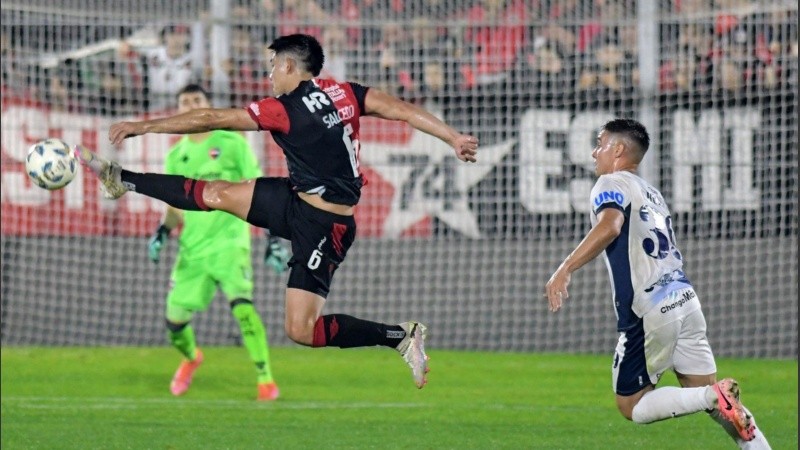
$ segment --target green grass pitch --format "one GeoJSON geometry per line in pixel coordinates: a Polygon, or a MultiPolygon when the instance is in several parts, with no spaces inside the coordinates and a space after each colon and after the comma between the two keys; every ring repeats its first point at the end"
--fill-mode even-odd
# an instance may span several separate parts
{"type": "MultiPolygon", "coordinates": [[[[430,351],[432,370],[427,387],[417,391],[403,362],[396,353],[385,349],[338,350],[290,347],[272,348],[273,369],[282,392],[279,401],[263,405],[255,401],[254,375],[243,348],[205,348],[206,362],[196,374],[193,386],[185,396],[174,399],[168,392],[169,380],[180,358],[172,348],[32,348],[2,347],[2,449],[382,449],[608,449],[631,448],[664,449],[729,449],[737,446],[703,413],[644,426],[628,422],[617,413],[610,387],[610,356],[430,351]]],[[[743,402],[752,410],[774,449],[798,449],[798,361],[723,359],[718,361],[720,376],[734,376],[741,382],[743,402]]],[[[676,384],[675,377],[669,374],[661,383],[676,384]]]]}

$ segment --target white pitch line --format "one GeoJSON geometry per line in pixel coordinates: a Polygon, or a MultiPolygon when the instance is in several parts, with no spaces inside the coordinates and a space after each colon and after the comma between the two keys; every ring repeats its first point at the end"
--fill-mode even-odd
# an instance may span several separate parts
{"type": "MultiPolygon", "coordinates": [[[[242,409],[310,410],[361,409],[397,409],[420,408],[441,408],[446,406],[441,404],[429,403],[375,402],[307,401],[295,401],[282,399],[275,402],[258,402],[254,400],[212,399],[172,398],[151,397],[147,398],[109,397],[70,397],[12,396],[2,396],[2,402],[7,405],[23,409],[60,410],[79,409],[114,409],[119,410],[144,408],[154,405],[163,405],[179,408],[242,409]]],[[[458,409],[474,409],[508,411],[579,411],[588,409],[595,410],[606,409],[598,406],[552,405],[509,403],[479,403],[460,405],[458,409]]]]}
{"type": "Polygon", "coordinates": [[[255,401],[233,400],[174,399],[164,398],[130,398],[120,397],[98,398],[62,397],[43,397],[3,396],[3,402],[13,402],[18,407],[26,409],[68,409],[77,407],[95,409],[135,409],[151,405],[169,405],[177,407],[240,408],[246,407],[294,410],[317,409],[395,409],[428,407],[429,405],[418,403],[403,403],[389,402],[385,403],[357,402],[293,402],[289,400],[283,400],[265,403],[255,401]]]}

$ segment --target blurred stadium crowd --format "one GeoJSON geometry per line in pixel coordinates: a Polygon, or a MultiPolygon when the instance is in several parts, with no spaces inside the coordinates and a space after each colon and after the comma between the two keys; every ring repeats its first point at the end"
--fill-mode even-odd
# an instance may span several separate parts
{"type": "MultiPolygon", "coordinates": [[[[210,88],[212,74],[222,73],[229,85],[222,104],[240,105],[270,93],[266,47],[275,36],[300,32],[318,36],[326,51],[326,64],[321,76],[358,81],[412,100],[433,99],[445,102],[454,98],[478,95],[485,99],[493,93],[523,97],[545,106],[603,101],[622,106],[640,97],[636,0],[483,0],[461,1],[432,0],[233,0],[230,15],[230,54],[220,65],[210,58],[210,13],[201,13],[194,22],[160,25],[153,46],[132,45],[123,34],[137,31],[127,27],[97,38],[120,38],[114,49],[82,57],[58,57],[55,63],[46,64],[31,55],[36,52],[10,28],[4,27],[2,37],[2,93],[49,105],[54,109],[108,115],[123,115],[169,108],[177,91],[191,81],[210,88]]],[[[756,2],[749,0],[658,0],[657,11],[659,62],[657,81],[659,93],[674,99],[723,98],[738,102],[766,95],[796,92],[798,59],[797,5],[783,2],[756,2]]],[[[57,37],[70,46],[69,33],[57,37]]]]}

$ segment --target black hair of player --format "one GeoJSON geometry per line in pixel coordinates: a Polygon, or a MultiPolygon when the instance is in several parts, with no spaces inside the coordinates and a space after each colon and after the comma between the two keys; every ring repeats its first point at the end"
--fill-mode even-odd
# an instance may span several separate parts
{"type": "Polygon", "coordinates": [[[209,100],[209,94],[204,88],[197,84],[189,84],[185,86],[177,93],[176,98],[178,98],[182,95],[185,94],[202,93],[206,99],[209,100]]]}
{"type": "Polygon", "coordinates": [[[638,121],[631,119],[624,119],[620,118],[609,121],[601,128],[608,133],[619,134],[624,136],[634,143],[637,147],[637,149],[643,156],[647,151],[650,144],[650,137],[645,127],[638,121]]]}
{"type": "Polygon", "coordinates": [[[318,76],[322,69],[324,62],[324,53],[321,45],[317,39],[312,36],[304,34],[293,34],[276,38],[269,46],[268,48],[274,51],[276,56],[284,53],[294,55],[303,65],[305,70],[309,72],[314,76],[318,76]]]}

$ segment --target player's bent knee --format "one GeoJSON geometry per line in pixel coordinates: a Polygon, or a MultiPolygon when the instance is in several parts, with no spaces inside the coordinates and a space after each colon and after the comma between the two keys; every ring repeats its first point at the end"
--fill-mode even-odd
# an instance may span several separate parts
{"type": "Polygon", "coordinates": [[[625,396],[617,395],[616,399],[616,403],[620,414],[628,420],[636,422],[635,418],[634,409],[641,399],[641,398],[649,389],[642,391],[635,394],[629,396],[625,396]]]}
{"type": "Polygon", "coordinates": [[[287,321],[285,323],[285,330],[287,337],[298,344],[307,345],[311,345],[313,340],[313,323],[311,326],[301,321],[287,321]]]}
{"type": "Polygon", "coordinates": [[[254,188],[253,180],[235,183],[221,180],[209,181],[203,191],[203,200],[206,206],[211,209],[224,211],[246,220],[252,201],[252,192],[254,188]]]}
{"type": "Polygon", "coordinates": [[[624,418],[630,421],[634,421],[633,416],[633,412],[632,408],[626,406],[618,405],[618,407],[619,411],[624,418]]]}
{"type": "Polygon", "coordinates": [[[169,331],[173,333],[177,333],[181,331],[187,326],[188,326],[189,322],[184,322],[180,323],[176,322],[173,322],[168,319],[165,322],[166,326],[169,331]]]}
{"type": "Polygon", "coordinates": [[[203,190],[202,195],[203,201],[205,205],[213,209],[220,210],[226,210],[226,204],[230,199],[231,195],[225,193],[232,184],[231,182],[215,180],[207,182],[203,190]]]}

